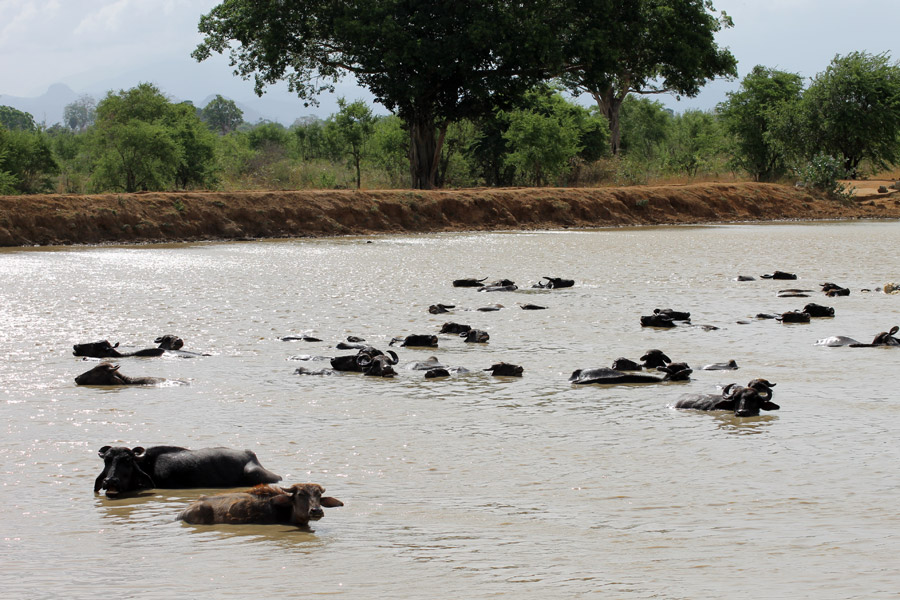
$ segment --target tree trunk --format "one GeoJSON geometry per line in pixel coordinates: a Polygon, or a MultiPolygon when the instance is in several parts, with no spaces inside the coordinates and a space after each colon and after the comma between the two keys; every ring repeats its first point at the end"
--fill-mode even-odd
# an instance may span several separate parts
{"type": "Polygon", "coordinates": [[[614,89],[611,87],[601,92],[590,92],[597,103],[600,110],[608,120],[610,135],[610,143],[613,156],[619,154],[621,136],[620,125],[620,108],[624,99],[624,95],[621,96],[616,94],[614,89]]]}
{"type": "Polygon", "coordinates": [[[413,189],[433,189],[436,185],[436,178],[438,171],[440,154],[446,131],[446,125],[442,126],[438,136],[435,136],[436,130],[434,115],[429,111],[420,111],[415,113],[407,123],[409,130],[410,140],[409,151],[411,184],[413,189]]]}

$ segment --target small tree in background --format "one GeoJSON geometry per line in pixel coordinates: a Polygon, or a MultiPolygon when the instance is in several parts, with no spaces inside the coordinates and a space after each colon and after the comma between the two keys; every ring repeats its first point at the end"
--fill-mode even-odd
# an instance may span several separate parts
{"type": "Polygon", "coordinates": [[[96,102],[91,96],[83,95],[77,100],[65,106],[63,117],[63,122],[71,131],[82,132],[95,123],[96,114],[96,102]]]}
{"type": "Polygon", "coordinates": [[[742,80],[740,89],[736,92],[729,92],[727,100],[718,106],[719,114],[726,130],[733,138],[733,165],[746,171],[756,180],[771,181],[788,174],[789,158],[797,141],[787,137],[792,116],[797,114],[803,90],[802,78],[797,74],[771,69],[758,65],[742,80]]]}
{"type": "Polygon", "coordinates": [[[358,100],[348,104],[343,97],[338,99],[339,111],[330,118],[326,126],[328,133],[337,143],[343,154],[349,156],[350,166],[355,168],[357,189],[361,188],[361,173],[360,166],[366,145],[374,130],[374,118],[371,110],[364,101],[358,100]]]}
{"type": "Polygon", "coordinates": [[[221,135],[225,135],[237,129],[243,122],[243,111],[231,100],[218,95],[200,110],[200,118],[213,130],[221,135]]]}
{"type": "Polygon", "coordinates": [[[32,131],[37,128],[32,115],[29,113],[21,111],[10,106],[0,105],[0,125],[10,130],[21,130],[32,131]]]}
{"type": "Polygon", "coordinates": [[[887,53],[873,55],[863,52],[855,52],[844,56],[836,56],[826,70],[815,77],[803,96],[801,110],[807,135],[803,141],[807,156],[823,154],[841,159],[845,170],[852,177],[857,177],[862,162],[867,159],[875,170],[882,169],[896,164],[900,158],[900,63],[891,62],[887,53]]]}

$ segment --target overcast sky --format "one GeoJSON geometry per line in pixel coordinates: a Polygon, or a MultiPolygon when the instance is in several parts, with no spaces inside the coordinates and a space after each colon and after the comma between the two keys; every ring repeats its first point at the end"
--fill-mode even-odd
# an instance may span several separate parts
{"type": "MultiPolygon", "coordinates": [[[[201,39],[196,27],[200,16],[219,3],[215,0],[0,0],[0,95],[27,97],[42,95],[52,83],[64,83],[78,93],[89,93],[99,98],[106,90],[129,88],[142,81],[151,81],[172,97],[201,102],[209,95],[219,93],[242,102],[253,99],[252,84],[232,76],[226,60],[217,56],[198,65],[189,55],[201,39]]],[[[729,48],[739,61],[740,78],[757,64],[798,73],[808,78],[825,69],[835,55],[853,51],[888,52],[893,60],[900,60],[900,0],[715,0],[714,5],[734,18],[734,28],[719,33],[718,44],[729,48]]],[[[711,108],[737,86],[737,82],[713,82],[696,98],[677,101],[667,96],[655,97],[678,112],[690,108],[711,108]]],[[[333,112],[334,100],[326,98],[318,111],[298,106],[298,115],[318,113],[324,117],[333,112]]],[[[351,100],[372,98],[348,82],[340,92],[351,100]]],[[[285,90],[273,89],[267,95],[269,101],[296,102],[285,90]]]]}

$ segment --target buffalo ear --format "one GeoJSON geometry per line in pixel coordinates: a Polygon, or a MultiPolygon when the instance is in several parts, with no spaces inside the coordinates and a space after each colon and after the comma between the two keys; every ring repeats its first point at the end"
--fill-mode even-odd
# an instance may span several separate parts
{"type": "Polygon", "coordinates": [[[145,450],[143,447],[136,447],[132,449],[133,454],[136,456],[140,456],[144,454],[145,450]]]}
{"type": "Polygon", "coordinates": [[[101,448],[98,452],[98,454],[101,458],[105,458],[105,454],[111,449],[111,446],[107,445],[101,448]]]}
{"type": "Polygon", "coordinates": [[[766,401],[761,404],[761,409],[769,411],[774,410],[779,410],[780,406],[770,401],[766,401]]]}
{"type": "Polygon", "coordinates": [[[335,498],[331,497],[321,497],[320,502],[321,506],[328,508],[339,507],[345,505],[341,501],[335,498]]]}

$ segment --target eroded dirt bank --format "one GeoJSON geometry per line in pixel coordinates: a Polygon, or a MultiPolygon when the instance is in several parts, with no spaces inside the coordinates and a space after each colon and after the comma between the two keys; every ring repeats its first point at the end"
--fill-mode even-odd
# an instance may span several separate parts
{"type": "Polygon", "coordinates": [[[529,229],[799,219],[900,218],[900,191],[887,194],[860,194],[854,202],[841,204],[790,186],[755,183],[709,183],[703,184],[584,189],[541,188],[503,189],[488,188],[445,191],[349,191],[187,192],[87,195],[0,196],[0,246],[118,243],[203,240],[476,230],[529,229]]]}

